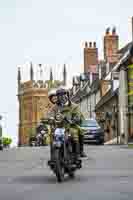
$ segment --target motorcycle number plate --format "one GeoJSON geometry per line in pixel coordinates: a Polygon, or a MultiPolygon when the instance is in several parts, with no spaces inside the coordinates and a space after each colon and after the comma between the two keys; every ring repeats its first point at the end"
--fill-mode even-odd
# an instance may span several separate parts
{"type": "Polygon", "coordinates": [[[47,132],[43,130],[42,129],[41,134],[45,134],[47,132]]]}
{"type": "Polygon", "coordinates": [[[94,135],[88,135],[88,138],[94,138],[94,135]]]}

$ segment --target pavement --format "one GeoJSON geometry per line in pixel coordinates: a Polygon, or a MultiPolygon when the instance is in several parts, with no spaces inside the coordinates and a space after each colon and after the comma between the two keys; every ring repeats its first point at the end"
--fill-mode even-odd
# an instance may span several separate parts
{"type": "Polygon", "coordinates": [[[120,145],[120,137],[119,135],[118,139],[116,138],[118,137],[113,138],[113,139],[108,141],[103,144],[107,145],[106,144],[108,145],[113,144],[117,144],[117,140],[119,141],[118,142],[120,145]]]}
{"type": "Polygon", "coordinates": [[[25,147],[21,148],[5,150],[2,153],[0,150],[0,200],[57,200],[101,200],[113,200],[133,200],[133,149],[124,148],[121,146],[106,146],[98,146],[92,145],[87,147],[86,145],[85,150],[88,156],[88,157],[83,159],[83,167],[81,170],[77,171],[75,179],[71,180],[66,177],[64,182],[62,184],[58,184],[54,175],[49,169],[46,163],[49,157],[49,151],[48,147],[25,147]]]}

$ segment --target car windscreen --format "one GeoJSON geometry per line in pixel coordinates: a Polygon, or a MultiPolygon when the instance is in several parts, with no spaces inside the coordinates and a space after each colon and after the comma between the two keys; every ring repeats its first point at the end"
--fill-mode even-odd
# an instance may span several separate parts
{"type": "Polygon", "coordinates": [[[82,121],[81,126],[82,127],[99,127],[98,123],[94,120],[84,120],[86,121],[82,121]]]}

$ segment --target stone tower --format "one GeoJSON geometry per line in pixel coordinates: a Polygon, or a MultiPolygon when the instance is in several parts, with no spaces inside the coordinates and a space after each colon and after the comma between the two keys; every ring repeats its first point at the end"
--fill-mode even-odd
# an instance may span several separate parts
{"type": "Polygon", "coordinates": [[[31,134],[35,134],[35,129],[41,117],[44,117],[48,110],[52,106],[49,101],[48,98],[48,90],[46,87],[45,83],[41,80],[36,81],[34,80],[34,76],[33,67],[31,63],[30,72],[30,80],[23,83],[21,79],[21,75],[20,68],[18,70],[18,91],[19,111],[19,131],[18,129],[19,135],[18,133],[19,139],[18,138],[19,145],[27,145],[29,141],[29,136],[30,138],[31,134]]]}
{"type": "Polygon", "coordinates": [[[119,38],[117,34],[116,35],[116,31],[115,26],[112,30],[111,34],[110,32],[110,28],[107,28],[106,31],[104,38],[104,60],[108,63],[114,63],[118,61],[118,54],[119,42],[119,38]]]}
{"type": "Polygon", "coordinates": [[[96,73],[96,70],[98,62],[98,48],[96,46],[96,42],[92,43],[93,42],[89,42],[89,46],[87,42],[85,42],[84,55],[84,73],[90,73],[88,72],[96,73]]]}

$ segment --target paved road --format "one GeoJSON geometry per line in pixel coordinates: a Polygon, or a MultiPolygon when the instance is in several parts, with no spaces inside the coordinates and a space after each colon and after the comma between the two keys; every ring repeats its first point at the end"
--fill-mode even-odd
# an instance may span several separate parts
{"type": "Polygon", "coordinates": [[[4,152],[0,152],[0,200],[57,200],[55,199],[62,200],[101,200],[113,200],[111,199],[118,200],[116,199],[125,200],[133,200],[133,150],[129,150],[121,147],[111,146],[87,146],[86,151],[88,155],[88,158],[84,160],[83,169],[77,172],[76,178],[74,180],[70,180],[66,178],[64,184],[57,184],[54,175],[50,171],[46,165],[46,160],[48,159],[49,153],[48,148],[24,148],[5,150],[4,152]]]}

